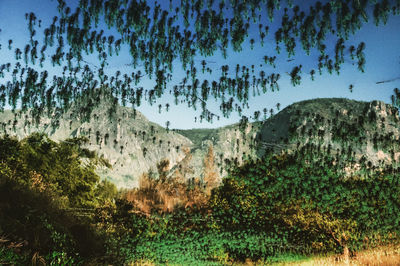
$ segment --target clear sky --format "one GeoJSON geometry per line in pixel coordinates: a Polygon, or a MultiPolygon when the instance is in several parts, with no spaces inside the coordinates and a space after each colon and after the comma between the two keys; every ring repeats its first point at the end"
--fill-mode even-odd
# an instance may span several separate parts
{"type": "MultiPolygon", "coordinates": [[[[287,63],[287,56],[285,52],[278,56],[276,70],[266,65],[258,69],[264,55],[273,56],[275,44],[272,36],[268,36],[263,48],[257,42],[253,51],[248,43],[244,44],[242,52],[238,53],[230,51],[227,61],[218,53],[206,60],[213,62],[207,65],[214,70],[212,76],[203,76],[209,80],[218,79],[221,65],[230,65],[230,69],[234,69],[237,63],[248,66],[255,64],[257,74],[262,68],[267,74],[271,71],[281,73],[280,88],[279,92],[268,92],[264,95],[253,97],[249,100],[250,109],[243,112],[250,117],[256,110],[275,108],[277,103],[281,103],[281,109],[294,102],[309,99],[327,97],[343,97],[362,101],[380,100],[389,103],[394,87],[400,87],[400,80],[379,84],[375,82],[400,77],[400,16],[390,16],[387,25],[375,26],[372,20],[354,35],[350,37],[347,48],[350,44],[357,45],[361,40],[366,43],[365,53],[367,62],[364,73],[359,72],[356,65],[349,61],[343,65],[340,76],[335,74],[330,75],[325,71],[322,75],[316,74],[316,80],[311,82],[309,74],[303,74],[301,86],[293,87],[290,83],[290,77],[284,72],[290,72],[292,67],[299,64],[303,64],[303,73],[308,73],[311,68],[316,68],[318,54],[314,51],[307,57],[299,47],[293,61],[287,63]],[[353,84],[354,88],[352,94],[349,90],[349,84],[353,84]]],[[[57,1],[45,0],[0,0],[0,42],[2,46],[0,57],[3,63],[12,61],[14,55],[13,51],[17,47],[23,48],[28,40],[27,24],[24,17],[26,12],[34,12],[39,19],[47,26],[54,15],[58,15],[56,9],[57,1]],[[8,39],[14,39],[13,50],[9,51],[7,46],[8,39]]],[[[200,113],[183,105],[174,106],[172,97],[167,94],[154,105],[150,106],[145,103],[138,109],[150,120],[165,126],[166,120],[171,122],[171,128],[186,128],[217,127],[238,122],[239,117],[234,113],[227,119],[216,120],[211,124],[204,121],[195,123],[193,118],[200,113]],[[170,105],[170,111],[158,113],[158,103],[164,106],[167,101],[170,105]]],[[[108,70],[111,74],[119,69],[123,72],[130,72],[129,67],[123,65],[130,63],[128,49],[123,49],[119,57],[111,58],[108,70]]],[[[177,62],[174,66],[173,81],[168,85],[172,86],[181,81],[184,73],[177,62]]],[[[219,115],[219,105],[210,101],[209,109],[219,115]]],[[[154,87],[154,81],[145,79],[142,83],[143,87],[154,87]]],[[[44,66],[50,72],[58,73],[59,69],[53,69],[49,63],[44,66]]],[[[250,34],[258,35],[258,29],[253,29],[250,34]]],[[[88,57],[88,61],[96,63],[95,59],[88,57]]],[[[277,26],[271,25],[271,32],[277,26]]],[[[195,61],[200,62],[203,58],[199,58],[195,61]]],[[[280,23],[279,18],[275,21],[280,23]]],[[[72,3],[78,1],[68,1],[72,3]]]]}

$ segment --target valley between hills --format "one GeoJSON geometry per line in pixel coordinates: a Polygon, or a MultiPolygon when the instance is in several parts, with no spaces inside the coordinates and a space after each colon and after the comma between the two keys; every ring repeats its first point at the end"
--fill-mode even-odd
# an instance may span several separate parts
{"type": "Polygon", "coordinates": [[[84,147],[95,152],[109,163],[97,166],[96,171],[101,177],[115,183],[119,189],[137,187],[139,178],[142,174],[150,171],[157,175],[155,165],[165,159],[169,161],[169,170],[171,174],[184,161],[191,170],[184,178],[203,177],[204,159],[211,145],[213,149],[215,162],[220,178],[225,176],[230,165],[241,165],[244,160],[255,160],[261,158],[266,151],[295,153],[301,155],[305,150],[322,151],[337,158],[338,163],[343,164],[345,174],[351,175],[359,171],[361,176],[366,173],[361,164],[365,164],[368,169],[377,169],[386,165],[396,166],[400,161],[400,125],[398,112],[393,106],[378,101],[362,102],[339,98],[323,98],[294,103],[270,118],[264,115],[265,120],[253,122],[245,121],[221,128],[184,130],[176,129],[167,129],[150,121],[141,113],[130,108],[120,106],[114,107],[104,99],[92,113],[90,119],[82,119],[75,105],[65,115],[49,117],[45,115],[31,120],[29,113],[6,111],[0,114],[0,133],[23,138],[35,132],[43,133],[56,142],[71,138],[85,137],[84,147]]]}
{"type": "Polygon", "coordinates": [[[380,263],[398,261],[400,210],[399,166],[400,162],[400,125],[398,109],[380,101],[364,102],[338,98],[307,100],[290,105],[275,115],[253,122],[242,119],[239,123],[220,128],[183,130],[164,128],[152,122],[135,110],[113,104],[100,96],[96,108],[89,117],[83,117],[80,111],[84,106],[74,105],[63,115],[14,111],[6,111],[0,114],[0,250],[0,260],[19,265],[53,263],[99,265],[154,264],[205,265],[293,263],[330,264],[339,261],[346,263],[377,262],[374,254],[382,254],[380,263]]]}

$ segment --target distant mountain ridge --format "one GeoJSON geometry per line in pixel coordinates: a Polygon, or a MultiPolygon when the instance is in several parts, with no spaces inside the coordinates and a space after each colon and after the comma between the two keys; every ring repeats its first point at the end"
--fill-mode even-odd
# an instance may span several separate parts
{"type": "Polygon", "coordinates": [[[16,135],[20,139],[34,132],[44,132],[52,139],[58,141],[73,137],[86,136],[90,141],[85,147],[95,151],[110,162],[113,168],[99,167],[97,171],[101,177],[109,179],[119,187],[127,188],[137,186],[140,175],[149,171],[157,172],[156,164],[165,159],[169,159],[171,170],[180,168],[184,161],[192,170],[186,178],[202,176],[204,159],[209,147],[213,146],[215,164],[221,177],[227,174],[225,168],[233,163],[239,166],[245,159],[256,159],[262,157],[266,151],[298,153],[301,157],[301,152],[319,150],[345,161],[346,171],[351,174],[357,172],[361,164],[367,164],[371,168],[400,163],[400,121],[397,109],[380,101],[362,102],[338,98],[328,98],[303,101],[290,105],[275,115],[262,122],[244,123],[213,129],[168,130],[150,121],[139,112],[127,107],[115,106],[105,100],[93,111],[89,120],[79,118],[79,109],[74,107],[62,116],[55,116],[51,119],[44,115],[36,125],[27,113],[6,111],[0,114],[0,134],[16,135]]]}

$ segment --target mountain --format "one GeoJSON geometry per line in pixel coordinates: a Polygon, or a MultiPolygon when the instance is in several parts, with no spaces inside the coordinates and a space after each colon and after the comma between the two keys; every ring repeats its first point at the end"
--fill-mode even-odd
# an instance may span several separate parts
{"type": "Polygon", "coordinates": [[[323,150],[327,153],[340,157],[348,162],[353,161],[353,167],[359,168],[361,163],[366,162],[371,168],[398,163],[400,158],[400,127],[398,110],[394,107],[379,101],[363,102],[338,98],[336,99],[322,99],[310,100],[296,103],[289,106],[265,123],[260,131],[260,141],[266,143],[283,143],[289,151],[297,151],[303,147],[314,147],[318,150],[323,150]]]}
{"type": "Polygon", "coordinates": [[[127,188],[137,186],[140,175],[145,172],[157,172],[157,164],[165,159],[169,159],[170,173],[186,168],[184,178],[201,177],[203,173],[203,162],[210,146],[213,145],[214,161],[220,176],[226,175],[226,166],[241,164],[244,160],[260,158],[268,151],[296,153],[300,156],[305,152],[318,152],[336,157],[338,162],[341,161],[347,174],[355,174],[365,165],[372,169],[389,165],[394,165],[400,163],[400,125],[398,111],[392,106],[379,101],[362,102],[338,98],[318,99],[299,102],[291,105],[265,121],[249,123],[244,122],[216,129],[170,130],[150,121],[139,112],[130,108],[112,104],[104,98],[92,112],[89,119],[82,118],[79,106],[73,106],[63,115],[51,114],[51,118],[43,114],[37,119],[33,119],[30,111],[24,113],[7,111],[0,113],[0,134],[16,135],[20,139],[34,132],[43,132],[57,142],[73,137],[88,137],[86,148],[93,150],[109,161],[111,168],[99,165],[97,172],[101,177],[109,179],[119,187],[127,188]]]}

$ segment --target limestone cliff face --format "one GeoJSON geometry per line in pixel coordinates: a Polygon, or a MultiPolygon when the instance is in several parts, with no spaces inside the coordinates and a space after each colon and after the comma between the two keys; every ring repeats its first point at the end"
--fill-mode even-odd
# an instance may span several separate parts
{"type": "Polygon", "coordinates": [[[379,101],[367,102],[361,102],[342,99],[318,99],[296,103],[286,108],[274,117],[265,123],[260,132],[260,142],[281,142],[283,148],[293,152],[304,147],[310,147],[321,150],[348,162],[347,169],[359,169],[361,164],[368,164],[371,168],[400,163],[400,127],[398,110],[392,106],[379,101]]]}
{"type": "Polygon", "coordinates": [[[149,121],[140,113],[125,107],[117,107],[110,116],[110,106],[104,104],[94,110],[89,121],[82,121],[74,108],[69,112],[60,117],[54,116],[50,118],[44,116],[37,124],[29,120],[29,114],[14,115],[9,111],[0,114],[0,120],[2,124],[2,132],[22,138],[34,132],[44,132],[53,140],[60,141],[73,137],[86,137],[90,140],[85,147],[95,151],[109,161],[113,168],[99,167],[97,171],[101,177],[109,179],[119,187],[133,187],[138,185],[137,181],[141,174],[150,170],[156,171],[156,164],[167,157],[172,166],[184,158],[183,148],[192,146],[192,142],[183,136],[167,130],[156,124],[149,121]]]}
{"type": "Polygon", "coordinates": [[[130,108],[112,105],[104,102],[91,113],[90,120],[81,118],[78,108],[72,107],[70,111],[60,117],[52,113],[51,118],[45,115],[41,116],[39,121],[33,121],[29,112],[25,113],[6,111],[0,114],[0,135],[5,133],[23,138],[34,132],[45,132],[52,140],[61,141],[73,137],[86,137],[90,140],[85,147],[95,151],[109,161],[113,168],[99,167],[97,171],[101,177],[109,179],[119,187],[127,188],[137,186],[140,175],[150,170],[156,172],[156,166],[162,159],[170,160],[171,172],[185,164],[192,170],[185,178],[202,177],[204,159],[209,147],[213,146],[215,162],[221,177],[226,175],[225,168],[231,164],[237,165],[248,159],[260,158],[267,150],[295,152],[305,148],[321,150],[346,161],[346,171],[353,174],[363,163],[375,167],[383,165],[400,163],[400,121],[397,109],[382,102],[361,102],[342,99],[316,99],[297,103],[286,108],[274,116],[262,122],[239,124],[213,129],[169,130],[149,121],[140,113],[130,108]]]}
{"type": "Polygon", "coordinates": [[[226,169],[230,164],[240,165],[245,160],[258,158],[257,151],[257,138],[260,128],[261,123],[248,123],[243,125],[237,124],[215,129],[205,129],[177,130],[176,132],[185,136],[194,143],[191,147],[192,157],[192,164],[194,171],[194,176],[202,177],[203,161],[210,146],[212,146],[214,151],[215,163],[217,165],[220,177],[226,176],[226,169]]]}

